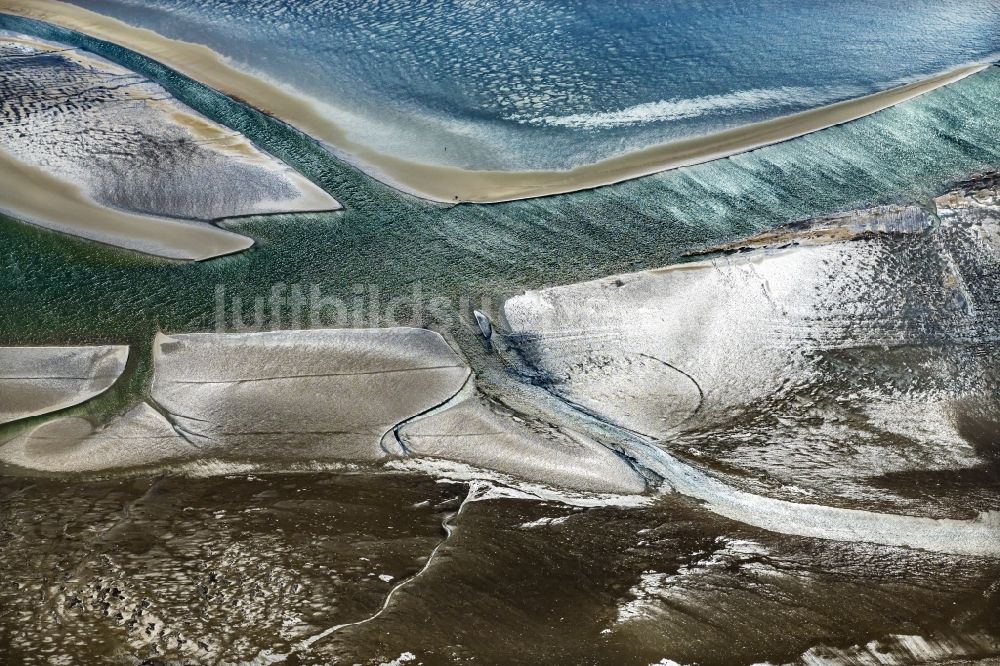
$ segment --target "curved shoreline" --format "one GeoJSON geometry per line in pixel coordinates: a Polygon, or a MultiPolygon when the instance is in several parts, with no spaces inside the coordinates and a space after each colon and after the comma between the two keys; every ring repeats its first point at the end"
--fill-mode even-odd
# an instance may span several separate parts
{"type": "Polygon", "coordinates": [[[239,217],[336,210],[343,208],[332,196],[280,159],[258,149],[246,136],[200,115],[146,77],[76,46],[0,30],[0,46],[14,62],[0,67],[0,87],[13,92],[0,111],[0,173],[0,210],[22,221],[102,243],[176,260],[204,260],[241,251],[253,245],[253,240],[209,223],[239,217]],[[35,105],[44,103],[47,123],[38,121],[35,105]],[[28,71],[35,87],[20,87],[28,71]],[[136,137],[151,142],[155,149],[146,148],[136,137]],[[212,189],[193,185],[212,181],[212,189]],[[60,148],[68,142],[75,147],[68,152],[60,148]],[[100,96],[89,91],[104,89],[100,96]]]}
{"type": "Polygon", "coordinates": [[[0,211],[38,226],[110,245],[170,259],[199,261],[242,251],[254,245],[252,239],[209,224],[130,212],[107,207],[90,199],[80,186],[61,179],[38,167],[25,163],[0,149],[0,211]]]}
{"type": "Polygon", "coordinates": [[[785,141],[876,113],[986,69],[990,64],[966,65],[904,86],[762,122],[750,124],[707,135],[663,143],[568,170],[509,171],[464,169],[457,167],[423,164],[381,153],[352,139],[344,128],[328,118],[310,98],[229,65],[224,56],[205,46],[176,40],[58,0],[3,0],[0,9],[13,15],[45,21],[126,47],[172,68],[201,83],[247,103],[287,123],[327,145],[335,154],[377,179],[407,193],[437,202],[492,203],[559,194],[613,184],[647,175],[724,158],[785,141]]]}

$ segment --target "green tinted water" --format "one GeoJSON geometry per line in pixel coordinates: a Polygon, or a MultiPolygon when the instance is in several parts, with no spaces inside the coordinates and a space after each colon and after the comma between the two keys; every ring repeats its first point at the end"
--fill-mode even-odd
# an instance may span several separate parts
{"type": "Polygon", "coordinates": [[[475,358],[478,347],[468,315],[470,307],[486,298],[496,307],[505,296],[526,289],[572,282],[674,262],[686,251],[803,218],[875,203],[919,199],[936,194],[953,181],[1000,165],[1000,113],[1000,70],[995,67],[905,104],[849,124],[739,156],[590,191],[505,204],[442,206],[399,193],[340,161],[316,142],[278,121],[121,47],[50,25],[0,14],[0,26],[83,47],[149,76],[196,110],[249,136],[258,146],[292,164],[339,199],[347,209],[335,213],[283,215],[229,221],[227,227],[257,239],[253,250],[201,263],[180,263],[156,259],[66,236],[0,217],[0,286],[6,302],[0,312],[0,344],[127,342],[144,357],[154,331],[215,330],[219,324],[218,293],[222,290],[225,326],[231,328],[235,298],[241,300],[243,319],[253,321],[253,299],[268,299],[275,284],[328,298],[339,298],[361,318],[337,321],[329,307],[312,320],[289,302],[279,307],[277,321],[272,318],[269,304],[263,304],[263,325],[283,328],[323,325],[378,325],[413,322],[445,330],[475,358]],[[393,297],[423,303],[420,319],[407,308],[387,309],[393,297]],[[436,297],[452,304],[429,307],[436,297]]]}

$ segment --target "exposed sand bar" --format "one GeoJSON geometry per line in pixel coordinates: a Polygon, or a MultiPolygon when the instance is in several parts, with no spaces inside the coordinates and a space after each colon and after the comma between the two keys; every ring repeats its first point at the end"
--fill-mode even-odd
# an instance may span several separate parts
{"type": "Polygon", "coordinates": [[[81,403],[107,390],[120,376],[124,370],[128,354],[128,346],[86,346],[82,347],[0,347],[0,424],[55,411],[81,403]]]}
{"type": "Polygon", "coordinates": [[[88,198],[79,186],[62,180],[37,167],[27,164],[0,150],[0,200],[4,212],[47,228],[105,243],[163,257],[187,260],[202,260],[247,249],[253,244],[252,239],[206,224],[138,214],[107,208],[88,198]]]}
{"type": "Polygon", "coordinates": [[[321,104],[301,94],[232,67],[223,56],[206,47],[168,38],[57,0],[0,0],[0,11],[46,21],[127,47],[231,96],[235,96],[330,145],[339,154],[380,180],[423,198],[448,202],[462,201],[488,203],[563,193],[619,182],[646,175],[718,159],[787,140],[875,113],[975,73],[989,66],[984,64],[964,66],[905,86],[779,118],[735,128],[710,135],[665,143],[564,171],[511,171],[477,170],[422,164],[380,153],[354,140],[346,131],[323,113],[321,104]]]}
{"type": "Polygon", "coordinates": [[[1000,554],[1000,512],[985,512],[970,520],[937,519],[788,501],[753,494],[736,489],[654,447],[632,451],[640,462],[661,475],[673,491],[704,501],[706,508],[722,516],[778,533],[848,542],[865,542],[961,555],[994,557],[1000,554]]]}
{"type": "Polygon", "coordinates": [[[0,29],[0,164],[4,178],[0,186],[0,209],[43,226],[114,245],[176,259],[203,259],[246,249],[251,240],[199,222],[248,215],[340,209],[338,201],[283,162],[257,149],[247,138],[196,113],[173,98],[157,84],[99,56],[54,41],[24,39],[11,32],[0,29]]]}

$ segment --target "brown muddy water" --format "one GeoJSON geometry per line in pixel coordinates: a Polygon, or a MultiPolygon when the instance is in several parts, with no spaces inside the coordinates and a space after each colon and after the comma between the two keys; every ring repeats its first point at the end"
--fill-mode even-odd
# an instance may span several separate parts
{"type": "MultiPolygon", "coordinates": [[[[926,212],[951,183],[1000,165],[1000,69],[995,67],[861,120],[729,159],[571,195],[485,206],[436,206],[398,193],[360,174],[286,126],[114,44],[2,16],[4,27],[91,49],[148,77],[178,99],[299,169],[346,206],[339,212],[230,220],[226,227],[256,241],[251,251],[198,264],[168,262],[71,238],[0,216],[0,339],[5,345],[130,344],[129,365],[107,394],[56,416],[107,424],[151,396],[154,335],[237,328],[223,304],[266,302],[276,285],[351,300],[360,286],[384,299],[413,297],[414,307],[444,297],[455,306],[438,326],[456,341],[480,388],[538,422],[585,427],[613,444],[623,441],[607,422],[644,433],[672,394],[684,406],[693,393],[685,378],[639,360],[625,342],[636,341],[707,385],[713,376],[732,399],[695,407],[684,431],[628,449],[669,482],[657,488],[701,493],[706,505],[678,494],[647,495],[625,507],[565,496],[562,501],[500,497],[516,491],[366,467],[247,475],[245,441],[205,457],[232,465],[208,478],[132,469],[83,478],[75,468],[56,478],[0,467],[0,666],[27,664],[489,664],[646,665],[995,663],[1000,653],[1000,559],[947,553],[991,550],[987,539],[956,543],[932,528],[943,518],[972,523],[976,514],[997,510],[996,460],[997,332],[1000,319],[997,199],[938,206],[952,217],[926,212]],[[733,331],[695,349],[706,362],[700,373],[660,348],[669,338],[659,328],[641,336],[632,300],[602,311],[613,332],[580,344],[580,337],[500,334],[516,358],[534,358],[531,374],[514,372],[479,336],[469,305],[484,300],[499,309],[509,296],[544,288],[576,317],[598,279],[615,285],[616,276],[645,271],[629,284],[681,304],[724,304],[658,270],[682,256],[792,222],[874,205],[905,204],[927,227],[888,234],[879,220],[852,244],[782,256],[816,256],[808,292],[793,272],[782,317],[796,326],[764,328],[746,305],[774,295],[753,281],[703,285],[732,300],[708,331],[733,331]],[[760,356],[763,381],[734,371],[724,343],[748,339],[757,351],[767,330],[803,334],[784,346],[803,370],[790,384],[784,356],[760,356]],[[921,537],[938,551],[873,545],[891,526],[894,542],[921,537]],[[823,518],[837,526],[841,542],[780,533],[824,527],[823,518]],[[602,423],[570,410],[557,396],[585,399],[602,423]],[[751,399],[772,379],[781,384],[763,400],[751,399]],[[821,319],[795,318],[805,300],[821,319]],[[892,511],[898,520],[846,511],[892,511]],[[614,365],[643,375],[603,372],[614,365]],[[611,411],[608,395],[630,408],[611,411]]],[[[258,328],[295,328],[288,308],[260,316],[258,328]]],[[[18,436],[44,420],[34,416],[2,433],[18,436]]],[[[388,325],[369,303],[366,326],[388,325]]],[[[757,262],[751,275],[776,264],[757,262]]]]}
{"type": "Polygon", "coordinates": [[[0,649],[9,664],[65,663],[180,664],[225,663],[352,664],[562,664],[913,663],[981,657],[1000,653],[1000,562],[887,547],[782,536],[725,520],[674,494],[641,507],[576,507],[563,504],[490,497],[460,484],[408,474],[360,471],[298,473],[197,478],[168,476],[97,480],[0,477],[0,649]]]}

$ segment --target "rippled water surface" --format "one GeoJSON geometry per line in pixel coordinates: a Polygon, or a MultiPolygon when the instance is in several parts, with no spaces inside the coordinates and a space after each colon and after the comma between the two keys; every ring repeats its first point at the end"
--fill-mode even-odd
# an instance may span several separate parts
{"type": "MultiPolygon", "coordinates": [[[[922,663],[1000,655],[997,558],[870,544],[878,533],[844,541],[780,534],[723,517],[699,501],[669,493],[621,507],[475,495],[481,485],[380,468],[237,467],[204,460],[201,467],[116,470],[98,478],[0,468],[0,659],[20,663],[218,663],[511,664],[922,663]]],[[[585,192],[488,206],[429,204],[375,182],[284,125],[118,47],[56,29],[0,17],[0,25],[92,50],[151,78],[177,98],[298,168],[344,203],[344,211],[246,218],[222,223],[256,240],[250,251],[202,263],[169,262],[85,241],[0,217],[0,342],[7,345],[129,343],[129,366],[112,389],[72,413],[109,423],[150,392],[154,333],[233,330],[236,298],[245,305],[239,324],[252,323],[257,301],[264,327],[422,325],[444,333],[476,373],[477,387],[508,397],[514,410],[544,392],[487,352],[470,313],[481,301],[491,313],[512,293],[671,264],[688,252],[800,219],[882,202],[915,203],[925,208],[954,181],[1000,166],[1000,69],[995,67],[863,120],[724,160],[585,192]],[[277,284],[361,303],[360,320],[294,320],[290,307],[273,313],[266,301],[277,284]],[[439,297],[450,303],[441,319],[417,311],[439,297]],[[385,303],[393,297],[409,301],[389,323],[385,303]]],[[[514,39],[475,3],[447,7],[459,21],[446,31],[440,5],[290,3],[282,15],[267,4],[183,4],[161,1],[168,14],[106,1],[81,3],[247,58],[319,96],[344,86],[344,106],[371,104],[390,87],[397,102],[380,111],[386,138],[394,117],[450,118],[448,128],[476,128],[477,146],[511,145],[490,159],[578,159],[560,150],[572,144],[591,155],[628,134],[640,142],[717,123],[743,122],[725,96],[750,89],[810,88],[799,103],[815,104],[816,86],[877,86],[986,54],[996,38],[991,4],[911,4],[904,15],[884,4],[830,23],[813,7],[801,69],[774,58],[753,65],[771,76],[741,88],[744,58],[718,59],[753,42],[775,58],[785,42],[779,27],[755,23],[742,5],[656,6],[641,10],[681,18],[717,41],[687,48],[677,65],[639,76],[646,52],[614,35],[645,32],[627,23],[639,4],[612,10],[594,5],[514,4],[503,18],[539,56],[517,57],[495,40],[514,39]],[[543,67],[538,84],[553,83],[552,104],[500,105],[489,76],[491,57],[502,67],[543,67]],[[666,106],[668,118],[631,124],[623,108],[691,97],[689,86],[719,97],[706,105],[666,106]],[[579,60],[602,39],[619,41],[618,71],[579,60]],[[310,66],[288,66],[273,43],[279,34],[298,60],[311,44],[310,66]],[[558,64],[587,100],[558,99],[558,64]],[[380,34],[396,48],[353,54],[380,34]],[[574,38],[553,34],[539,16],[557,17],[574,38]],[[450,33],[465,49],[440,60],[426,55],[448,48],[450,33]],[[302,16],[327,20],[321,39],[302,16]],[[725,20],[755,26],[728,36],[725,20]],[[815,74],[826,67],[852,72],[845,78],[815,74]],[[605,28],[582,40],[586,22],[605,28]],[[515,127],[523,143],[505,141],[515,127]],[[893,19],[896,31],[874,27],[893,19]]],[[[843,425],[841,441],[812,426],[820,408],[788,392],[718,426],[663,445],[665,450],[709,470],[722,470],[733,485],[764,493],[791,460],[822,501],[862,486],[867,495],[843,506],[903,510],[943,498],[950,517],[997,506],[994,261],[970,264],[966,241],[994,227],[970,222],[968,235],[937,226],[927,234],[881,241],[898,280],[873,292],[877,298],[903,290],[923,308],[940,289],[972,296],[976,326],[965,329],[976,346],[832,351],[817,359],[825,388],[843,425]],[[868,406],[866,389],[902,386],[897,370],[920,369],[918,399],[935,388],[967,388],[986,397],[960,407],[959,435],[987,462],[979,467],[915,466],[843,484],[832,464],[858,449],[856,406],[868,406]],[[811,468],[800,461],[817,450],[823,456],[811,468]],[[894,496],[893,505],[873,501],[880,493],[894,496]]],[[[652,45],[687,33],[667,19],[646,37],[652,45]]],[[[424,122],[415,155],[443,145],[424,122]]],[[[37,418],[0,429],[3,442],[43,422],[37,418]]],[[[896,452],[918,451],[906,437],[878,437],[896,452]]],[[[787,22],[805,10],[782,3],[770,11],[787,22]]],[[[918,402],[898,418],[916,413],[935,428],[934,413],[918,402]]],[[[769,111],[780,110],[771,92],[760,95],[769,111]]],[[[874,280],[845,289],[865,296],[874,280]]],[[[916,306],[891,316],[911,322],[916,306]]]]}
{"type": "Polygon", "coordinates": [[[504,169],[566,168],[679,137],[702,134],[874,92],[962,64],[992,58],[1000,49],[1000,5],[995,0],[899,3],[888,0],[818,3],[783,0],[749,3],[714,0],[682,0],[607,3],[518,0],[511,2],[348,2],[340,0],[243,2],[236,0],[84,0],[79,5],[185,41],[206,44],[242,66],[297,89],[326,104],[329,115],[346,126],[354,137],[383,152],[429,163],[504,169]]]}
{"type": "Polygon", "coordinates": [[[580,508],[526,501],[488,500],[467,503],[450,537],[441,526],[468,495],[466,487],[404,475],[311,473],[195,479],[163,478],[74,481],[0,478],[0,652],[15,663],[264,663],[284,656],[288,664],[389,663],[405,654],[412,664],[579,663],[646,666],[668,658],[680,663],[721,664],[791,661],[809,650],[850,664],[849,657],[907,658],[907,638],[935,657],[989,654],[997,649],[997,562],[898,549],[783,537],[719,518],[676,496],[639,509],[580,508]],[[389,591],[402,583],[390,606],[373,621],[389,591]],[[439,543],[431,565],[419,574],[439,543]]]}

